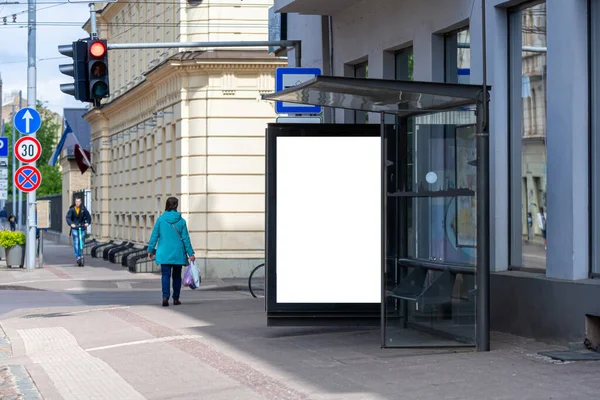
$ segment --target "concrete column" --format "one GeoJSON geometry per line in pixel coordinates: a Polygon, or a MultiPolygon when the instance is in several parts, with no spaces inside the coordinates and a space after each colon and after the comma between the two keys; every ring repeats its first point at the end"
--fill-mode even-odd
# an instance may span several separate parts
{"type": "MultiPolygon", "coordinates": [[[[503,271],[508,269],[509,240],[508,171],[506,164],[508,157],[508,89],[509,85],[508,74],[508,27],[507,10],[496,6],[501,0],[488,0],[486,9],[487,15],[486,21],[487,39],[487,69],[488,85],[492,85],[490,109],[490,203],[491,219],[490,223],[491,237],[491,271],[503,271]]],[[[470,22],[471,40],[471,74],[470,78],[472,84],[482,84],[482,34],[481,6],[478,0],[474,6],[470,22]]]]}
{"type": "Polygon", "coordinates": [[[442,61],[441,65],[443,66],[443,39],[431,34],[430,28],[427,26],[422,26],[424,27],[417,28],[414,37],[413,44],[414,48],[413,52],[414,62],[414,81],[434,81],[441,82],[443,78],[441,79],[434,79],[432,69],[436,67],[432,64],[442,61]],[[439,45],[441,39],[441,48],[439,45]]]}
{"type": "Polygon", "coordinates": [[[552,278],[574,280],[588,278],[589,268],[589,226],[588,135],[589,129],[588,116],[588,55],[587,2],[579,0],[547,0],[548,81],[547,86],[548,93],[547,156],[548,183],[547,199],[548,206],[547,215],[547,276],[552,278]]]}

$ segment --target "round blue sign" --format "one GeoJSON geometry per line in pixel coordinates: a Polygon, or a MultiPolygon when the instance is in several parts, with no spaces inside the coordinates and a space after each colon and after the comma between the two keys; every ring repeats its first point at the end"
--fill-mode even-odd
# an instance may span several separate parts
{"type": "Polygon", "coordinates": [[[26,135],[33,134],[38,131],[41,126],[41,118],[39,113],[33,108],[26,107],[20,110],[15,114],[14,119],[14,124],[17,130],[21,133],[26,135]]]}

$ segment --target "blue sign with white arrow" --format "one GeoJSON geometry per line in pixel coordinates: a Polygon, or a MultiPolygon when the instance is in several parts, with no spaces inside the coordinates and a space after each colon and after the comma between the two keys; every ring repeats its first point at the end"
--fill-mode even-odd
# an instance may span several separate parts
{"type": "Polygon", "coordinates": [[[33,108],[26,107],[20,110],[15,114],[14,120],[14,124],[17,130],[23,134],[27,135],[36,133],[41,126],[41,118],[39,113],[33,108]]]}
{"type": "Polygon", "coordinates": [[[9,147],[8,138],[4,137],[0,138],[0,157],[8,157],[9,153],[9,147]]]}

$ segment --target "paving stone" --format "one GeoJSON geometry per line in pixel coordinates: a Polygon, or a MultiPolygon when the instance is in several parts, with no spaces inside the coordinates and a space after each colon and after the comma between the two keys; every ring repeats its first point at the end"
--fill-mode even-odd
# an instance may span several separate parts
{"type": "Polygon", "coordinates": [[[82,399],[111,400],[117,399],[144,400],[143,396],[138,392],[118,374],[105,362],[91,355],[79,346],[75,337],[64,328],[59,327],[17,330],[23,340],[27,354],[34,363],[40,364],[64,400],[78,400],[82,399]]]}

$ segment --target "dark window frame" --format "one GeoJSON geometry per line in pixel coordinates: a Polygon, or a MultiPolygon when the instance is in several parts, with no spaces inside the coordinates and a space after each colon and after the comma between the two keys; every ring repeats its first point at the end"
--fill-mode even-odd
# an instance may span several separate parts
{"type": "MultiPolygon", "coordinates": [[[[516,208],[515,204],[523,205],[521,184],[522,180],[521,172],[522,168],[522,112],[523,103],[520,91],[516,94],[514,90],[516,86],[512,80],[516,79],[520,81],[522,77],[522,64],[516,65],[515,60],[515,54],[519,54],[518,58],[522,61],[522,19],[521,11],[528,9],[540,4],[547,3],[547,0],[531,0],[507,9],[507,15],[508,55],[507,59],[508,69],[508,125],[509,129],[507,162],[508,174],[508,233],[509,237],[508,254],[508,270],[545,274],[547,269],[534,268],[523,266],[522,234],[514,235],[515,226],[513,214],[516,208]],[[519,144],[517,152],[514,145],[517,135],[519,144]],[[520,257],[521,263],[515,263],[515,256],[520,257]],[[518,169],[518,179],[513,176],[518,169]],[[519,69],[518,76],[515,75],[517,66],[519,69]],[[515,38],[515,30],[520,34],[515,38]],[[513,196],[518,196],[519,201],[513,196]],[[514,188],[518,186],[518,191],[514,188]],[[515,28],[516,24],[519,29],[515,28]],[[514,182],[518,181],[518,185],[514,182]]],[[[518,224],[520,230],[521,223],[518,224]]]]}

